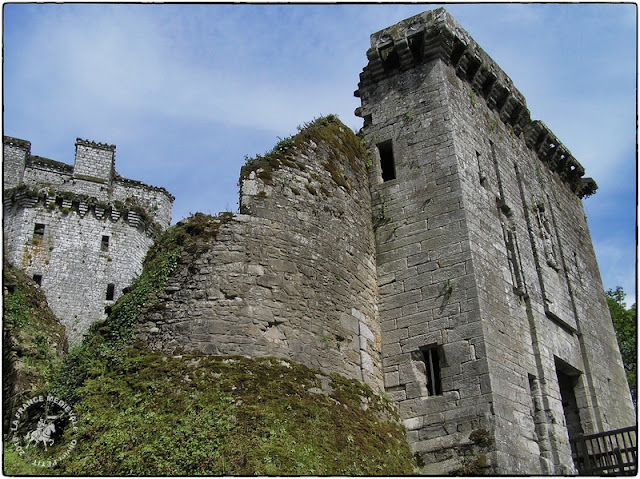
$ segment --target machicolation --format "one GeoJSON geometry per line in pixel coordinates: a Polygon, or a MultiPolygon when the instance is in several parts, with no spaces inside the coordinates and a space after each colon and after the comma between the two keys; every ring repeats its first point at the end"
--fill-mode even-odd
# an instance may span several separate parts
{"type": "Polygon", "coordinates": [[[115,146],[78,139],[76,143],[75,165],[71,165],[32,155],[30,142],[5,136],[3,140],[4,154],[3,223],[5,256],[9,261],[32,276],[46,294],[51,308],[64,324],[70,341],[78,344],[91,324],[103,318],[122,292],[141,271],[143,258],[154,240],[170,223],[173,198],[166,190],[122,177],[115,172],[115,146]]]}

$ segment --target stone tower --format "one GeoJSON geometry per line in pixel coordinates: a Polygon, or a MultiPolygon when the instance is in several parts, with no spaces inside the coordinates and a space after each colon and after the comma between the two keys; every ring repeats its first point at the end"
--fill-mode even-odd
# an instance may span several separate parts
{"type": "Polygon", "coordinates": [[[11,263],[27,272],[42,288],[53,311],[65,326],[70,343],[78,343],[92,322],[105,318],[105,313],[142,269],[142,260],[157,234],[170,225],[173,197],[165,190],[121,177],[115,171],[115,146],[77,139],[74,166],[32,155],[29,141],[3,137],[4,164],[3,223],[5,256],[11,263]]]}
{"type": "Polygon", "coordinates": [[[376,244],[385,389],[397,403],[411,443],[425,473],[444,474],[453,470],[488,471],[504,474],[568,474],[574,472],[569,439],[583,433],[600,432],[635,424],[635,416],[580,198],[595,192],[596,184],[543,122],[531,120],[524,98],[503,71],[442,8],[415,16],[372,35],[357,93],[362,105],[355,112],[364,119],[363,135],[374,163],[369,171],[376,244]]]}

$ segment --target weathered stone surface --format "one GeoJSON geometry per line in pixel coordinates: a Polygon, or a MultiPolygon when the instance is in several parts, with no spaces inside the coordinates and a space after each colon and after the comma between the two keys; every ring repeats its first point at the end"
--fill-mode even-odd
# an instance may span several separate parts
{"type": "Polygon", "coordinates": [[[115,172],[115,146],[77,139],[75,166],[31,155],[29,142],[5,136],[3,140],[4,162],[4,218],[5,256],[11,263],[31,276],[37,275],[52,310],[65,326],[70,343],[77,344],[92,323],[106,317],[105,309],[114,304],[123,291],[142,270],[142,262],[157,233],[169,226],[173,198],[166,190],[123,178],[115,172]],[[35,234],[39,224],[43,234],[35,234]]]}
{"type": "Polygon", "coordinates": [[[381,332],[377,308],[377,292],[374,237],[364,150],[353,133],[336,120],[278,160],[278,166],[257,163],[242,170],[240,214],[221,226],[218,236],[199,257],[184,253],[173,277],[181,277],[181,286],[167,298],[161,319],[152,324],[161,331],[150,336],[148,327],[140,327],[139,336],[155,348],[166,350],[178,347],[188,350],[205,350],[215,344],[215,354],[236,354],[290,358],[307,365],[362,380],[378,390],[382,389],[381,332]],[[198,297],[198,291],[207,291],[206,299],[198,297]],[[208,326],[204,327],[197,318],[206,319],[208,326]]]}
{"type": "Polygon", "coordinates": [[[581,181],[584,170],[545,125],[530,118],[524,99],[508,77],[442,8],[414,16],[371,36],[371,47],[356,95],[363,102],[357,113],[366,120],[361,133],[367,143],[372,162],[369,174],[376,231],[377,260],[386,386],[398,404],[401,416],[412,432],[408,436],[427,473],[445,474],[462,468],[459,433],[483,428],[491,439],[477,451],[486,457],[491,471],[506,474],[564,474],[573,471],[568,436],[581,429],[585,434],[635,424],[635,420],[580,198],[595,191],[593,180],[581,181]],[[411,366],[417,356],[437,344],[443,395],[424,394],[425,371],[411,366]],[[578,407],[576,413],[565,411],[559,385],[564,382],[578,407]],[[436,423],[425,419],[437,412],[444,416],[436,423]]]}

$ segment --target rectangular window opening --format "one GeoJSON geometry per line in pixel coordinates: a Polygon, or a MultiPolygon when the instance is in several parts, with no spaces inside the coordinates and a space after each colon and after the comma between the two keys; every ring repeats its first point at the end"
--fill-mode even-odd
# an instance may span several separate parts
{"type": "Polygon", "coordinates": [[[40,274],[34,274],[33,277],[33,281],[39,286],[41,286],[42,282],[42,275],[40,274]]]}
{"type": "Polygon", "coordinates": [[[45,224],[37,223],[34,225],[33,239],[38,240],[42,240],[44,237],[45,228],[45,224]]]}
{"type": "Polygon", "coordinates": [[[108,236],[102,236],[101,245],[101,251],[103,252],[107,252],[109,248],[109,243],[110,237],[108,236]]]}
{"type": "Polygon", "coordinates": [[[387,181],[392,180],[396,178],[395,163],[393,151],[392,141],[388,140],[377,145],[378,150],[380,155],[380,161],[382,176],[383,181],[387,181]]]}
{"type": "Polygon", "coordinates": [[[107,289],[106,296],[106,300],[112,301],[113,299],[114,301],[115,285],[113,284],[108,284],[107,289]]]}
{"type": "Polygon", "coordinates": [[[427,382],[426,386],[429,394],[429,396],[442,395],[441,373],[440,356],[438,346],[421,349],[426,369],[426,376],[427,382]]]}

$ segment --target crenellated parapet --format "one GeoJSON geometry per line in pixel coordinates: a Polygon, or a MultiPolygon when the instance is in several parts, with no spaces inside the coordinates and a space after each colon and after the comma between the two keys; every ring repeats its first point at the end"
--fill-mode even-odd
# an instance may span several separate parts
{"type": "Polygon", "coordinates": [[[115,145],[85,140],[78,138],[75,145],[76,149],[74,165],[31,154],[31,143],[25,140],[5,136],[3,140],[5,165],[4,172],[4,204],[11,204],[14,194],[13,190],[20,191],[21,202],[37,202],[37,198],[54,191],[54,198],[73,199],[74,205],[89,204],[102,204],[117,211],[123,210],[113,205],[125,204],[134,208],[143,219],[145,225],[150,226],[157,223],[161,230],[169,226],[171,205],[175,198],[163,187],[151,186],[139,181],[126,178],[115,172],[115,145]],[[27,201],[26,196],[32,198],[27,201]]]}
{"type": "Polygon", "coordinates": [[[34,277],[48,298],[49,304],[66,327],[69,341],[77,344],[93,322],[104,319],[106,312],[139,273],[148,248],[171,221],[171,209],[174,197],[163,188],[148,186],[141,182],[124,178],[115,172],[115,145],[77,139],[74,166],[31,154],[30,142],[4,136],[3,147],[4,164],[3,223],[5,258],[34,277]]]}
{"type": "MultiPolygon", "coordinates": [[[[585,170],[543,122],[532,120],[524,98],[507,75],[453,18],[444,9],[440,8],[407,19],[371,35],[371,47],[367,52],[368,64],[363,69],[355,96],[360,97],[363,90],[380,81],[391,78],[418,65],[440,60],[454,69],[457,77],[469,84],[477,96],[484,98],[488,107],[499,115],[500,120],[518,136],[524,135],[527,146],[581,198],[595,193],[597,186],[593,178],[582,178],[585,170]]],[[[364,97],[355,114],[364,118],[366,127],[373,113],[368,109],[364,97]]]]}

